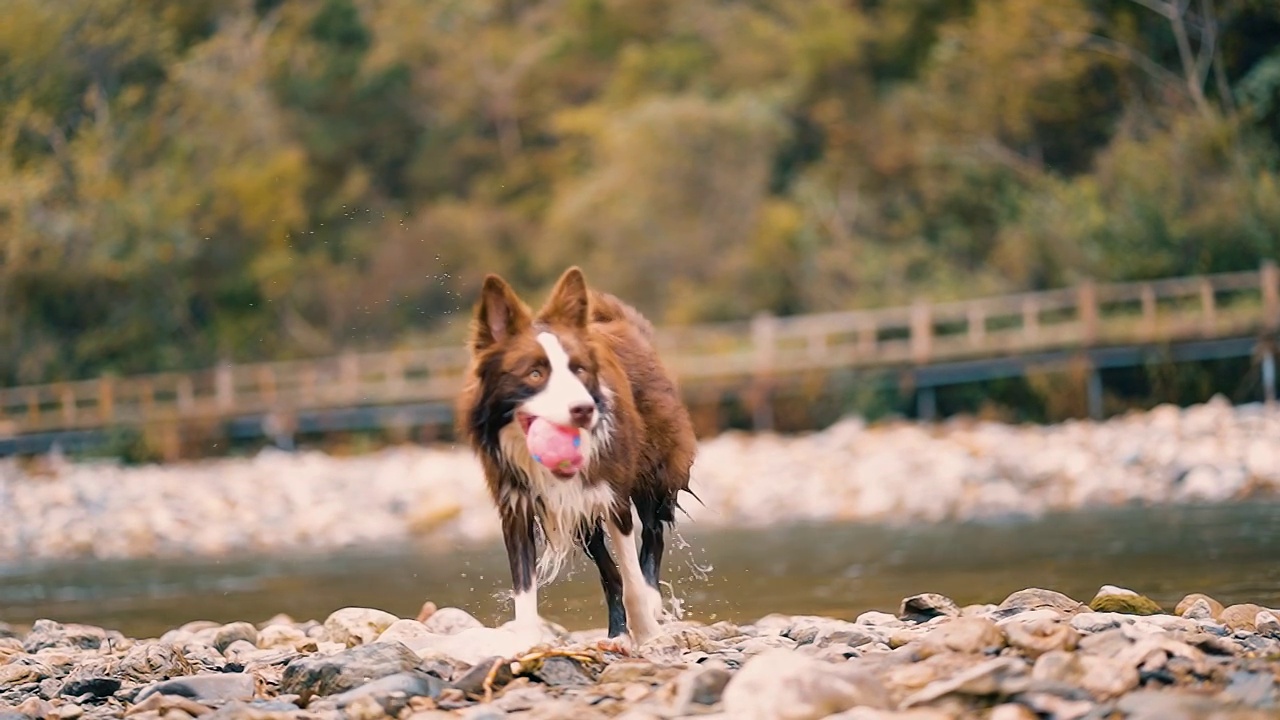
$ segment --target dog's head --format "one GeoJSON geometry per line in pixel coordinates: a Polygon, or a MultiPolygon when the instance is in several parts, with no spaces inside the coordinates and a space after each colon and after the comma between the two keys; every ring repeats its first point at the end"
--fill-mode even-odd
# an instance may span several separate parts
{"type": "Polygon", "coordinates": [[[583,272],[574,266],[561,275],[544,306],[535,315],[505,281],[494,274],[486,277],[472,322],[469,346],[473,361],[470,382],[476,385],[469,418],[470,431],[480,440],[494,442],[503,428],[516,421],[524,432],[537,417],[558,425],[593,430],[600,421],[603,404],[596,347],[588,327],[589,295],[583,272]]]}

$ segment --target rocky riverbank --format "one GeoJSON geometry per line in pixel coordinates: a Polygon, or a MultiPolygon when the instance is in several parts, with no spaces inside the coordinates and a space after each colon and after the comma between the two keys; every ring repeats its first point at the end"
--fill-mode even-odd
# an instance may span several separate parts
{"type": "MultiPolygon", "coordinates": [[[[1280,411],[1255,404],[1234,407],[1221,398],[1187,409],[1165,406],[1100,422],[1072,422],[1051,426],[1019,426],[968,420],[929,426],[901,422],[872,425],[849,419],[821,432],[792,437],[731,433],[703,442],[694,469],[693,486],[706,505],[687,499],[686,508],[697,526],[749,526],[803,520],[935,521],[1141,503],[1214,502],[1276,493],[1280,488],[1280,411]]],[[[0,462],[0,562],[75,557],[217,556],[237,552],[270,552],[295,548],[324,549],[421,537],[449,540],[488,540],[499,532],[477,462],[463,448],[405,446],[345,459],[316,452],[264,452],[251,458],[128,468],[106,463],[47,463],[40,473],[12,461],[0,462]]]]}
{"type": "Polygon", "coordinates": [[[650,720],[697,717],[742,720],[839,718],[845,720],[984,718],[995,720],[1122,718],[1133,720],[1272,718],[1279,714],[1280,624],[1275,611],[1252,605],[1223,606],[1203,595],[1190,595],[1170,613],[1129,590],[1105,586],[1087,606],[1053,590],[1029,589],[1014,593],[998,605],[959,606],[939,594],[906,598],[895,613],[867,612],[851,622],[818,617],[769,615],[750,625],[671,623],[658,638],[636,649],[603,640],[602,632],[567,633],[551,625],[532,636],[507,628],[487,628],[461,610],[426,605],[417,619],[403,619],[372,608],[343,608],[321,622],[299,622],[281,615],[259,624],[192,622],[155,639],[131,639],[105,629],[40,620],[30,629],[0,631],[0,720],[62,720],[128,717],[134,720],[314,719],[495,720],[501,717],[650,720]]]}

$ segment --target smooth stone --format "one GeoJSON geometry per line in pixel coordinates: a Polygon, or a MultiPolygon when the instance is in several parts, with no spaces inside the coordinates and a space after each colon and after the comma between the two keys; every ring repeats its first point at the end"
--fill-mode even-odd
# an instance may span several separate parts
{"type": "Polygon", "coordinates": [[[134,702],[141,702],[151,695],[156,694],[179,696],[202,702],[224,702],[234,700],[248,700],[253,698],[256,691],[256,680],[253,675],[242,673],[223,673],[188,676],[161,681],[144,687],[135,695],[134,702]]]}
{"type": "Polygon", "coordinates": [[[428,647],[438,638],[440,634],[432,633],[423,623],[410,619],[399,619],[380,633],[374,642],[400,642],[415,651],[428,647]]]}
{"type": "Polygon", "coordinates": [[[971,653],[985,653],[996,652],[1005,647],[1007,639],[995,622],[985,618],[973,617],[966,618],[961,617],[950,620],[931,632],[921,640],[918,654],[923,658],[950,652],[971,653]]]}
{"type": "Polygon", "coordinates": [[[1125,720],[1206,720],[1212,718],[1221,718],[1225,720],[1250,720],[1255,717],[1259,720],[1266,716],[1258,715],[1228,714],[1229,706],[1214,698],[1193,692],[1180,690],[1155,691],[1146,689],[1133,692],[1119,699],[1115,705],[1115,709],[1124,715],[1125,720]]]}
{"type": "Polygon", "coordinates": [[[107,697],[112,695],[121,688],[122,682],[119,678],[93,675],[85,677],[69,678],[62,686],[60,690],[61,695],[72,697],[80,697],[86,695],[97,697],[107,697]]]}
{"type": "Polygon", "coordinates": [[[533,678],[549,687],[579,687],[593,685],[596,679],[578,662],[572,658],[552,656],[542,660],[538,668],[531,673],[533,678]]]}
{"type": "Polygon", "coordinates": [[[173,677],[196,674],[196,670],[179,647],[161,642],[134,645],[120,661],[116,670],[122,677],[133,682],[146,682],[158,677],[173,677]]]}
{"type": "Polygon", "coordinates": [[[1256,632],[1257,628],[1256,622],[1258,614],[1269,610],[1253,603],[1230,605],[1223,609],[1218,618],[1224,625],[1234,631],[1256,632]]]}
{"type": "Polygon", "coordinates": [[[917,708],[900,711],[892,711],[866,707],[857,707],[846,711],[828,716],[825,720],[956,720],[955,715],[941,710],[925,708],[917,708]]]}
{"type": "Polygon", "coordinates": [[[1187,612],[1193,604],[1198,601],[1202,601],[1208,606],[1210,613],[1208,618],[1218,619],[1225,608],[1222,604],[1212,597],[1199,593],[1192,593],[1187,595],[1179,601],[1175,608],[1175,614],[1180,616],[1187,617],[1187,612]]]}
{"type": "Polygon", "coordinates": [[[491,689],[496,690],[501,688],[512,682],[515,678],[511,668],[511,663],[500,656],[494,656],[482,660],[474,664],[472,668],[452,683],[452,687],[460,691],[467,696],[479,698],[485,694],[485,683],[488,682],[491,689]]]}
{"type": "Polygon", "coordinates": [[[48,702],[43,699],[35,697],[31,697],[21,703],[14,709],[28,718],[32,718],[39,720],[52,716],[56,717],[55,712],[55,708],[48,702]]]}
{"type": "Polygon", "coordinates": [[[324,716],[305,712],[292,702],[277,699],[271,700],[234,701],[225,704],[210,714],[201,716],[202,720],[310,720],[324,716]]]}
{"type": "Polygon", "coordinates": [[[220,652],[224,652],[227,647],[238,641],[244,641],[256,646],[258,638],[258,629],[248,622],[235,622],[220,627],[214,634],[212,646],[220,652]]]}
{"type": "Polygon", "coordinates": [[[1060,682],[1084,688],[1099,700],[1109,700],[1120,696],[1138,686],[1140,679],[1138,672],[1133,666],[1119,659],[1086,654],[1073,654],[1062,651],[1052,651],[1038,657],[1031,674],[1034,679],[1060,682]]]}
{"type": "Polygon", "coordinates": [[[229,661],[243,665],[250,661],[257,653],[261,652],[257,646],[244,639],[237,639],[222,651],[223,656],[229,661]]]}
{"type": "Polygon", "coordinates": [[[882,626],[886,625],[895,626],[901,626],[902,622],[898,617],[890,613],[878,611],[868,611],[861,614],[855,619],[855,623],[862,625],[882,626]]]}
{"type": "Polygon", "coordinates": [[[1025,705],[1010,703],[1006,703],[993,707],[989,716],[989,720],[1038,720],[1039,716],[1025,705]]]}
{"type": "Polygon", "coordinates": [[[677,667],[660,666],[650,662],[641,660],[623,661],[608,664],[597,679],[600,684],[616,683],[627,684],[640,682],[652,685],[660,684],[673,679],[680,674],[681,669],[677,667]]]}
{"type": "Polygon", "coordinates": [[[1180,603],[1178,612],[1181,617],[1192,620],[1206,620],[1210,621],[1215,620],[1222,609],[1215,611],[1206,599],[1199,598],[1185,606],[1180,603]]]}
{"type": "Polygon", "coordinates": [[[324,622],[324,627],[328,634],[330,641],[344,644],[349,647],[373,642],[384,631],[399,619],[390,613],[372,608],[346,607],[333,612],[324,622]]]}
{"type": "Polygon", "coordinates": [[[746,720],[815,720],[859,705],[881,708],[889,708],[889,698],[884,686],[869,674],[838,665],[820,662],[790,650],[772,649],[751,658],[730,680],[724,690],[723,701],[726,716],[746,720]]]}
{"type": "Polygon", "coordinates": [[[454,635],[469,629],[486,627],[480,621],[464,610],[454,607],[446,607],[435,610],[426,620],[421,623],[428,632],[441,635],[454,635]]]}
{"type": "Polygon", "coordinates": [[[1274,611],[1265,610],[1258,613],[1255,618],[1255,628],[1257,633],[1264,636],[1274,638],[1280,637],[1280,618],[1277,617],[1274,611]]]}
{"type": "Polygon", "coordinates": [[[1138,615],[1152,615],[1164,613],[1163,609],[1156,603],[1150,599],[1132,590],[1109,585],[1103,585],[1089,604],[1089,608],[1096,612],[1111,612],[1138,615]]]}
{"type": "Polygon", "coordinates": [[[137,716],[152,713],[167,720],[171,718],[180,718],[184,715],[192,717],[207,716],[211,711],[209,707],[186,696],[164,693],[154,693],[130,707],[125,716],[137,716]]]}
{"type": "Polygon", "coordinates": [[[903,708],[932,703],[948,695],[955,694],[974,696],[985,696],[995,694],[1007,695],[1023,691],[1027,685],[1027,664],[1019,658],[997,657],[979,663],[949,677],[931,682],[920,690],[905,698],[901,704],[903,708]]]}
{"type": "Polygon", "coordinates": [[[289,649],[304,652],[314,652],[319,649],[317,642],[301,630],[290,625],[280,624],[271,624],[259,629],[257,636],[257,646],[262,649],[289,649]]]}
{"type": "Polygon", "coordinates": [[[33,654],[48,648],[58,648],[99,649],[107,641],[108,633],[100,628],[77,624],[62,624],[46,619],[38,619],[33,624],[32,629],[23,642],[25,652],[33,654]]]}
{"type": "Polygon", "coordinates": [[[1236,671],[1231,674],[1228,686],[1221,695],[1222,699],[1251,707],[1263,709],[1280,709],[1280,695],[1277,691],[1277,681],[1275,675],[1271,673],[1236,671]]]}
{"type": "Polygon", "coordinates": [[[412,671],[385,676],[334,696],[332,700],[337,708],[346,708],[359,698],[372,698],[388,715],[395,716],[407,705],[410,698],[419,697],[437,698],[447,686],[444,680],[424,672],[412,671]]]}
{"type": "Polygon", "coordinates": [[[413,651],[399,643],[375,643],[356,647],[326,656],[317,655],[300,657],[290,662],[284,669],[280,683],[280,693],[299,695],[304,701],[313,696],[326,696],[341,693],[373,680],[416,669],[421,661],[413,651]]]}
{"type": "Polygon", "coordinates": [[[900,619],[910,622],[925,622],[939,616],[956,617],[961,614],[960,608],[953,600],[937,593],[925,593],[905,598],[901,603],[898,615],[900,619]]]}
{"type": "Polygon", "coordinates": [[[710,660],[707,664],[696,666],[681,673],[671,684],[672,699],[670,704],[674,713],[680,715],[691,714],[715,705],[721,701],[727,684],[732,678],[732,674],[726,664],[710,660]]]}
{"type": "Polygon", "coordinates": [[[799,645],[813,644],[822,647],[833,645],[844,645],[855,647],[885,640],[885,633],[867,627],[843,621],[820,618],[804,618],[799,620],[781,635],[795,641],[799,645]]]}
{"type": "Polygon", "coordinates": [[[1120,627],[1134,622],[1134,617],[1123,613],[1108,613],[1086,611],[1073,616],[1070,620],[1071,627],[1082,633],[1097,633],[1120,627]]]}
{"type": "Polygon", "coordinates": [[[996,614],[1003,617],[1038,609],[1047,608],[1067,614],[1071,614],[1086,608],[1083,604],[1059,592],[1038,588],[1029,588],[1012,593],[997,606],[996,614]]]}
{"type": "Polygon", "coordinates": [[[737,645],[736,649],[740,651],[744,656],[749,657],[775,650],[790,650],[795,648],[797,644],[794,640],[781,636],[768,635],[748,639],[737,645]]]}
{"type": "MultiPolygon", "coordinates": [[[[1075,650],[1079,641],[1079,634],[1072,625],[1055,619],[1036,618],[1027,620],[1003,623],[1001,626],[1010,645],[1019,650],[1029,658],[1033,660],[1050,651],[1070,651],[1075,650]]],[[[1015,621],[1032,613],[1014,616],[1015,621]]]]}

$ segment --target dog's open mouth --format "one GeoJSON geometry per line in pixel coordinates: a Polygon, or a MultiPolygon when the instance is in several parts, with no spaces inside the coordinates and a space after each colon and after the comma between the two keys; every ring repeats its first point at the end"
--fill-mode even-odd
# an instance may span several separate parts
{"type": "Polygon", "coordinates": [[[581,433],[578,429],[558,425],[542,418],[524,413],[517,413],[517,419],[526,437],[527,446],[534,460],[546,467],[555,477],[562,479],[569,479],[577,475],[585,461],[581,446],[582,442],[581,433]]]}

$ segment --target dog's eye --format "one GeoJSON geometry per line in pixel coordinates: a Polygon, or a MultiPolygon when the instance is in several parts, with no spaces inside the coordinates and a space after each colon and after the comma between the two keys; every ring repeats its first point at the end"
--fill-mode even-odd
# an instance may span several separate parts
{"type": "Polygon", "coordinates": [[[540,380],[543,375],[542,371],[536,368],[531,370],[528,374],[528,378],[532,380],[540,380]]]}
{"type": "Polygon", "coordinates": [[[574,373],[580,377],[586,376],[588,370],[583,366],[579,365],[574,368],[574,373]]]}

